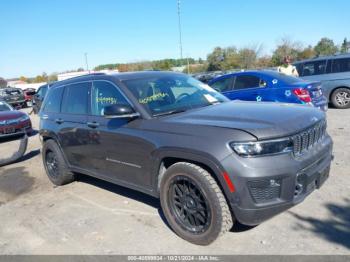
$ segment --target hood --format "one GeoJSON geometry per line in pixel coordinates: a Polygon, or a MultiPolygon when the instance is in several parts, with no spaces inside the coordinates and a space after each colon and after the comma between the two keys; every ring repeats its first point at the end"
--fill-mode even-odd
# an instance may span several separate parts
{"type": "Polygon", "coordinates": [[[6,120],[15,119],[22,117],[24,115],[26,115],[22,112],[18,111],[14,110],[15,111],[0,111],[0,121],[6,120]]]}
{"type": "Polygon", "coordinates": [[[307,128],[325,117],[323,112],[310,106],[294,104],[245,102],[243,101],[234,101],[188,111],[167,117],[163,118],[163,121],[170,123],[186,124],[193,125],[210,126],[242,130],[251,134],[260,140],[264,139],[277,138],[286,136],[297,133],[302,130],[307,128]]]}

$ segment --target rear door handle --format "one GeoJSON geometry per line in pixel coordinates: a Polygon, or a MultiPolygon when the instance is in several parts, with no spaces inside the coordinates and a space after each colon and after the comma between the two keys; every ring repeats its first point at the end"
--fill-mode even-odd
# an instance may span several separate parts
{"type": "Polygon", "coordinates": [[[87,126],[91,128],[95,128],[99,127],[99,123],[95,122],[87,122],[87,126]]]}
{"type": "Polygon", "coordinates": [[[61,124],[65,121],[63,119],[59,118],[54,120],[56,121],[55,122],[58,124],[61,124]]]}

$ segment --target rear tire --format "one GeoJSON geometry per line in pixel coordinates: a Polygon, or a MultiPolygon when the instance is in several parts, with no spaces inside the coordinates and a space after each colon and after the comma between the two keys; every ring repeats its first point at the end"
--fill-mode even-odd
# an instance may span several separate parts
{"type": "Polygon", "coordinates": [[[220,236],[231,229],[233,224],[233,219],[229,207],[223,194],[215,180],[206,170],[196,165],[185,162],[178,162],[169,167],[161,179],[160,188],[160,197],[162,209],[167,220],[171,228],[182,238],[192,243],[200,245],[208,245],[220,236]]]}
{"type": "Polygon", "coordinates": [[[59,186],[72,182],[75,180],[74,174],[69,170],[67,165],[64,159],[61,151],[57,143],[53,140],[48,140],[44,143],[42,155],[44,167],[47,175],[51,182],[56,185],[59,186]]]}
{"type": "Polygon", "coordinates": [[[346,88],[338,88],[332,93],[331,97],[331,101],[333,106],[339,109],[345,109],[350,108],[350,89],[346,88]]]}

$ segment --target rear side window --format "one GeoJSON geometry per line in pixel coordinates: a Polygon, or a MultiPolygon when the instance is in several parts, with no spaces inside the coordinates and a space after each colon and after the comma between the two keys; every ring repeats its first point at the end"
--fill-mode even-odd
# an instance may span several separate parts
{"type": "Polygon", "coordinates": [[[307,76],[324,74],[326,70],[326,60],[319,60],[321,61],[307,62],[305,63],[303,67],[302,77],[303,76],[307,76]]]}
{"type": "Polygon", "coordinates": [[[40,88],[39,89],[37,93],[38,96],[42,98],[45,97],[45,96],[47,92],[48,87],[46,86],[44,86],[40,88]]]}
{"type": "Polygon", "coordinates": [[[341,59],[335,59],[333,60],[332,69],[332,73],[347,72],[349,72],[350,70],[350,58],[343,58],[341,59]]]}
{"type": "Polygon", "coordinates": [[[41,97],[45,97],[45,96],[47,92],[48,88],[46,85],[44,88],[43,86],[41,93],[41,97]]]}
{"type": "Polygon", "coordinates": [[[236,90],[252,88],[262,87],[266,86],[266,82],[258,77],[250,75],[239,75],[241,76],[237,76],[235,81],[234,88],[236,90]]]}
{"type": "Polygon", "coordinates": [[[64,96],[62,104],[62,113],[73,114],[88,114],[88,105],[91,82],[82,82],[84,83],[79,83],[67,85],[65,88],[64,96]]]}
{"type": "Polygon", "coordinates": [[[231,90],[232,84],[232,77],[227,77],[223,79],[221,79],[212,84],[211,87],[220,92],[223,92],[231,90]]]}
{"type": "Polygon", "coordinates": [[[60,108],[62,97],[63,92],[64,88],[62,87],[57,87],[59,88],[54,88],[49,92],[47,97],[45,100],[45,104],[43,110],[45,112],[58,113],[60,112],[60,108]]]}

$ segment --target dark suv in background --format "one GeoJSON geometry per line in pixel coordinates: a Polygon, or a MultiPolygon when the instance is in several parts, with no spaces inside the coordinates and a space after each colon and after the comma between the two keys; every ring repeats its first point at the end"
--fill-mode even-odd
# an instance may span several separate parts
{"type": "Polygon", "coordinates": [[[4,88],[0,89],[0,101],[3,101],[9,104],[14,107],[22,107],[20,108],[26,107],[26,103],[25,96],[22,90],[18,88],[14,88],[8,87],[9,88],[4,88]]]}
{"type": "Polygon", "coordinates": [[[49,84],[45,84],[45,85],[39,87],[37,91],[33,96],[32,100],[33,112],[37,115],[40,110],[40,109],[45,97],[50,85],[49,84]]]}
{"type": "Polygon", "coordinates": [[[195,244],[206,245],[231,228],[235,220],[247,225],[255,225],[299,203],[315,189],[320,187],[328,177],[332,155],[332,141],[326,130],[325,113],[315,108],[288,104],[230,101],[212,88],[184,74],[165,72],[135,72],[110,75],[98,74],[83,76],[59,82],[51,86],[40,112],[40,136],[43,143],[42,156],[47,175],[54,184],[61,185],[74,181],[76,172],[92,176],[158,197],[164,214],[172,229],[181,237],[195,244]]]}
{"type": "Polygon", "coordinates": [[[296,62],[295,65],[297,68],[300,77],[307,80],[315,81],[319,81],[322,83],[322,87],[324,94],[329,100],[334,107],[343,109],[350,108],[350,54],[342,54],[340,55],[328,56],[296,62]]]}

